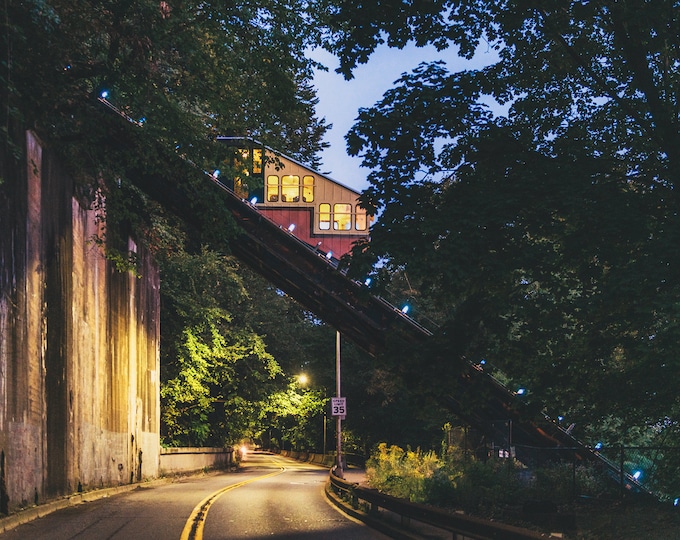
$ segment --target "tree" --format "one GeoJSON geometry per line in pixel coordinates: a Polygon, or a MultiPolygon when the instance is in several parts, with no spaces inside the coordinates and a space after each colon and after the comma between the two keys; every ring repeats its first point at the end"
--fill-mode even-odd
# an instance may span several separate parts
{"type": "MultiPolygon", "coordinates": [[[[442,63],[423,64],[405,75],[371,108],[363,109],[347,137],[348,149],[372,170],[363,202],[381,214],[370,243],[355,250],[357,275],[379,260],[383,271],[405,270],[424,298],[442,312],[441,347],[470,362],[485,359],[530,389],[530,398],[548,406],[550,415],[567,414],[575,421],[592,425],[613,415],[640,426],[678,420],[678,395],[672,382],[680,375],[678,320],[679,283],[677,178],[680,165],[678,118],[679,8],[670,2],[580,2],[564,0],[543,7],[526,1],[486,2],[413,2],[390,9],[390,2],[345,3],[327,8],[327,47],[340,55],[345,76],[381,43],[399,47],[409,42],[455,48],[468,59],[481,47],[496,53],[488,66],[450,74],[442,63]]],[[[423,379],[446,367],[442,362],[424,363],[423,379]]]]}
{"type": "Polygon", "coordinates": [[[294,377],[286,387],[270,395],[266,404],[262,409],[260,414],[261,438],[271,446],[277,445],[281,448],[288,449],[312,451],[321,451],[321,438],[322,424],[324,420],[323,412],[329,400],[321,389],[307,389],[294,377]]]}
{"type": "Polygon", "coordinates": [[[248,297],[236,261],[205,249],[197,254],[186,253],[159,254],[163,284],[162,293],[162,340],[161,353],[162,379],[161,396],[163,425],[162,436],[166,444],[195,446],[233,444],[251,435],[257,427],[260,412],[270,393],[281,387],[282,368],[268,351],[263,338],[246,323],[242,314],[247,308],[248,297]]]}

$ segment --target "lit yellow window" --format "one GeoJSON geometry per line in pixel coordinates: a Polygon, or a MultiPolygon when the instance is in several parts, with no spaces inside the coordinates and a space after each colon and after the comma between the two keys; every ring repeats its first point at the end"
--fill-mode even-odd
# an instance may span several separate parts
{"type": "Polygon", "coordinates": [[[365,231],[367,228],[367,218],[366,211],[358,205],[356,206],[355,229],[359,231],[365,231]]]}
{"type": "Polygon", "coordinates": [[[277,202],[279,199],[279,180],[277,175],[269,175],[267,178],[267,202],[277,202]]]}
{"type": "Polygon", "coordinates": [[[333,212],[333,226],[334,230],[351,230],[352,206],[351,204],[339,203],[334,205],[333,212]]]}
{"type": "Polygon", "coordinates": [[[295,175],[282,175],[281,196],[282,202],[299,202],[300,198],[300,183],[299,176],[295,175]]]}
{"type": "Polygon", "coordinates": [[[262,174],[262,148],[254,148],[253,151],[253,174],[262,174]]]}
{"type": "Polygon", "coordinates": [[[303,177],[303,202],[314,202],[314,176],[307,175],[303,177]]]}
{"type": "Polygon", "coordinates": [[[330,210],[330,204],[326,203],[319,204],[319,230],[330,230],[330,217],[331,219],[330,210]]]}

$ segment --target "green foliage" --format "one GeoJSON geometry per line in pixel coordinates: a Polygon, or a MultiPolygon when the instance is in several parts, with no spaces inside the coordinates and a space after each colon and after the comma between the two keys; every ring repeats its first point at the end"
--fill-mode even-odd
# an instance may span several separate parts
{"type": "MultiPolygon", "coordinates": [[[[270,444],[297,450],[318,450],[318,438],[319,432],[322,427],[323,413],[329,401],[323,390],[302,388],[298,380],[294,380],[289,383],[288,387],[270,395],[265,406],[261,409],[260,420],[265,432],[271,433],[270,444]]],[[[263,438],[267,438],[263,432],[263,438]]]]}
{"type": "Polygon", "coordinates": [[[223,312],[216,311],[206,315],[207,322],[203,325],[185,329],[183,339],[177,348],[178,357],[164,366],[165,378],[161,389],[162,413],[164,424],[164,440],[167,444],[191,446],[234,444],[249,434],[257,419],[258,405],[265,397],[264,392],[270,382],[282,372],[272,356],[267,353],[259,336],[242,330],[230,328],[231,318],[223,312]]]}
{"type": "Polygon", "coordinates": [[[161,266],[163,319],[162,324],[162,406],[164,443],[170,445],[235,443],[243,439],[258,438],[268,443],[269,439],[302,449],[321,449],[324,407],[327,393],[323,388],[323,369],[334,370],[333,353],[334,335],[287,297],[239,265],[234,259],[205,248],[193,253],[181,248],[186,239],[186,232],[171,220],[165,219],[154,223],[154,234],[161,249],[157,255],[161,266]],[[309,389],[290,381],[290,377],[308,370],[311,380],[309,389]],[[328,348],[328,363],[312,361],[323,357],[328,348]]]}
{"type": "Polygon", "coordinates": [[[418,448],[414,451],[410,449],[405,450],[394,445],[388,447],[386,443],[380,443],[367,462],[366,467],[367,478],[371,486],[397,497],[406,498],[414,502],[428,502],[429,498],[428,487],[438,483],[438,477],[443,471],[442,464],[433,451],[423,452],[418,448]]]}
{"type": "Polygon", "coordinates": [[[652,466],[649,470],[652,476],[650,484],[655,493],[659,494],[663,500],[672,501],[674,502],[680,492],[680,445],[678,445],[676,436],[675,441],[675,445],[668,448],[650,450],[649,453],[653,460],[652,466]]]}
{"type": "Polygon", "coordinates": [[[470,513],[487,516],[500,516],[509,508],[516,508],[528,501],[550,501],[558,505],[571,504],[576,494],[591,497],[611,497],[616,494],[616,489],[610,481],[592,467],[567,463],[549,463],[539,468],[528,470],[516,461],[509,459],[494,459],[479,461],[456,447],[448,447],[440,457],[432,451],[412,450],[380,443],[366,463],[367,479],[371,486],[394,496],[417,502],[465,510],[470,513]]]}
{"type": "Polygon", "coordinates": [[[141,275],[138,271],[138,260],[135,252],[130,252],[124,253],[118,249],[107,247],[105,239],[100,236],[95,236],[90,239],[92,243],[101,247],[107,260],[111,262],[115,270],[120,273],[131,272],[140,279],[141,275]]]}
{"type": "Polygon", "coordinates": [[[269,392],[276,387],[276,380],[281,374],[281,368],[272,355],[268,353],[263,339],[237,316],[248,297],[240,276],[238,265],[231,258],[206,249],[192,254],[180,248],[184,233],[166,220],[157,229],[157,236],[167,246],[157,254],[161,269],[162,330],[161,357],[162,377],[161,398],[163,423],[162,436],[165,444],[174,445],[231,444],[251,435],[257,420],[259,408],[269,392]]]}

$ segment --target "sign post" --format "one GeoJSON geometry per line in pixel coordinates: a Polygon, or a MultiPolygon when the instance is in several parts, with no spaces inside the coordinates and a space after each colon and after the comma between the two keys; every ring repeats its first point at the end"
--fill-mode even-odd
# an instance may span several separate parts
{"type": "Polygon", "coordinates": [[[340,478],[344,479],[344,475],[342,463],[342,431],[341,426],[346,410],[345,398],[341,398],[341,375],[340,344],[340,332],[336,330],[336,398],[332,398],[332,411],[335,416],[335,407],[337,404],[338,410],[336,417],[337,458],[336,476],[340,478]],[[340,408],[342,408],[342,413],[340,413],[340,408]]]}

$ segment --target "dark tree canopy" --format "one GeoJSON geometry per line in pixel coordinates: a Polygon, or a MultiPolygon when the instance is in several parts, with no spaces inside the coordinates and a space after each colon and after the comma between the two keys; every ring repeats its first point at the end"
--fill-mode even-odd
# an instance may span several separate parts
{"type": "Polygon", "coordinates": [[[0,71],[3,124],[6,130],[9,121],[20,121],[98,172],[107,166],[119,175],[127,162],[136,160],[162,172],[169,160],[157,155],[160,147],[180,153],[201,168],[216,151],[210,148],[216,135],[250,134],[314,163],[326,126],[314,116],[316,97],[311,86],[312,62],[304,57],[305,49],[317,38],[299,1],[290,0],[251,3],[142,1],[94,3],[32,0],[27,2],[10,1],[3,6],[1,46],[3,62],[0,71]],[[109,101],[123,113],[143,125],[134,153],[111,144],[110,135],[120,121],[97,101],[103,91],[107,91],[109,101]]]}
{"type": "Polygon", "coordinates": [[[442,340],[470,362],[485,359],[531,390],[532,397],[553,415],[569,413],[575,421],[593,424],[612,415],[635,425],[654,425],[668,418],[676,422],[680,411],[675,381],[680,375],[678,317],[680,305],[680,264],[677,180],[680,169],[679,121],[680,9],[674,2],[632,2],[559,1],[539,6],[533,2],[396,2],[343,3],[328,11],[328,47],[342,57],[341,71],[347,75],[381,43],[402,47],[407,42],[457,48],[462,56],[471,57],[479,47],[494,49],[498,59],[481,68],[451,74],[442,63],[423,64],[401,77],[374,107],[361,110],[355,126],[347,136],[348,148],[372,170],[363,200],[381,214],[370,243],[355,252],[367,265],[380,260],[382,272],[405,271],[440,317],[442,340]]]}

